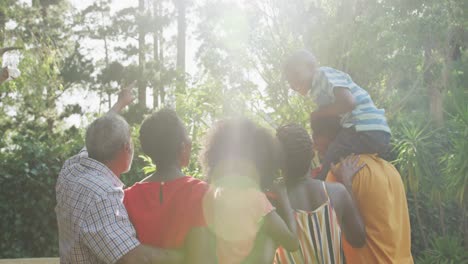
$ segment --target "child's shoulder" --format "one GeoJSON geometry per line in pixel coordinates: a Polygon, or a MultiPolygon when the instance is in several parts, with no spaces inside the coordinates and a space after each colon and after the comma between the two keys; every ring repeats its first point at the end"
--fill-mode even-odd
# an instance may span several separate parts
{"type": "Polygon", "coordinates": [[[322,66],[318,68],[320,71],[327,72],[338,71],[337,69],[327,66],[322,66]]]}
{"type": "Polygon", "coordinates": [[[324,67],[319,67],[319,71],[323,73],[325,76],[330,77],[334,77],[338,75],[341,75],[348,76],[348,74],[344,72],[334,68],[326,66],[322,66],[324,67]]]}

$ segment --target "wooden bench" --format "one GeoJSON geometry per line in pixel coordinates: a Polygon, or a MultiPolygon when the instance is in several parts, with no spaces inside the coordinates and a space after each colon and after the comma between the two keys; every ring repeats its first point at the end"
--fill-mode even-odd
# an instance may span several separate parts
{"type": "Polygon", "coordinates": [[[24,259],[0,259],[0,264],[59,264],[59,258],[26,258],[24,259]]]}

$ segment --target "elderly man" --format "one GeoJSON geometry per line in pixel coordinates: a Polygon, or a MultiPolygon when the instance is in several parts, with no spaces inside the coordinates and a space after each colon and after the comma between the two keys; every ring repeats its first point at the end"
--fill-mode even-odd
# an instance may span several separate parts
{"type": "Polygon", "coordinates": [[[133,148],[129,124],[121,117],[116,114],[133,100],[129,90],[124,90],[119,96],[119,100],[108,114],[95,120],[88,128],[86,132],[86,147],[77,155],[66,161],[61,170],[57,181],[56,190],[57,205],[56,210],[59,232],[60,263],[178,263],[182,261],[182,254],[177,251],[159,249],[141,245],[137,238],[136,233],[130,221],[123,203],[123,184],[119,178],[121,174],[127,172],[131,166],[133,155],[133,148]]]}

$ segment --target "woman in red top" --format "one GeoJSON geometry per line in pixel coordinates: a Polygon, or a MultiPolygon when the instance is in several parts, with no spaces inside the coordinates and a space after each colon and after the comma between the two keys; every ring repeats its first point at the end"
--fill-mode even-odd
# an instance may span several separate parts
{"type": "Polygon", "coordinates": [[[144,153],[150,157],[158,169],[155,173],[125,190],[124,202],[130,218],[137,232],[137,236],[141,243],[161,248],[174,249],[182,249],[185,254],[185,263],[216,263],[215,252],[211,250],[213,244],[212,237],[206,227],[202,208],[202,199],[208,187],[206,183],[197,179],[184,175],[181,169],[188,165],[191,151],[191,142],[187,135],[185,127],[174,111],[169,109],[162,109],[144,120],[140,129],[140,142],[144,153]]]}

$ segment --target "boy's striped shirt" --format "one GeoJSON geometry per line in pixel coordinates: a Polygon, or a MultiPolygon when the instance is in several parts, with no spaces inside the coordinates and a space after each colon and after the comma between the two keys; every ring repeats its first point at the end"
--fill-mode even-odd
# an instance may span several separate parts
{"type": "Polygon", "coordinates": [[[316,99],[315,100],[319,108],[334,102],[335,100],[333,89],[337,87],[347,88],[352,94],[356,103],[354,110],[341,116],[341,125],[346,128],[354,126],[357,131],[384,131],[390,133],[392,133],[387,123],[384,109],[378,109],[375,105],[367,91],[355,84],[349,75],[345,73],[329,67],[320,67],[316,73],[309,94],[316,99]]]}

